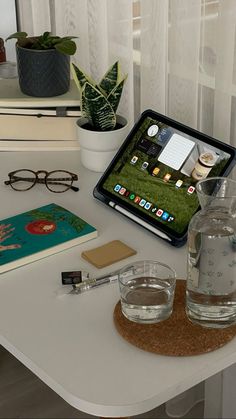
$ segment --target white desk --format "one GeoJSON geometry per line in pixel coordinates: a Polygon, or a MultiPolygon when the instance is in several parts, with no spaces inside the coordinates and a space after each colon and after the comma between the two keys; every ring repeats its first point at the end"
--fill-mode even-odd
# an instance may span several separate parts
{"type": "Polygon", "coordinates": [[[58,203],[79,214],[98,229],[99,234],[98,238],[61,253],[9,272],[0,276],[0,343],[50,387],[74,407],[93,415],[114,417],[139,414],[148,411],[236,362],[236,339],[220,349],[206,355],[179,358],[159,356],[138,349],[127,342],[118,334],[113,323],[113,309],[119,298],[118,285],[114,284],[92,290],[79,296],[69,296],[58,298],[55,293],[61,285],[60,272],[81,268],[96,273],[104,273],[118,268],[131,261],[145,258],[156,259],[169,264],[176,269],[179,277],[185,276],[186,262],[186,247],[177,250],[125,218],[120,214],[101,204],[92,197],[92,190],[99,176],[80,167],[79,152],[47,152],[15,153],[1,152],[0,157],[0,219],[4,218],[26,210],[52,202],[58,203]],[[52,194],[42,185],[37,185],[29,192],[16,192],[3,184],[8,172],[17,168],[46,169],[66,169],[79,173],[80,192],[76,193],[69,191],[64,194],[52,194]],[[112,239],[120,239],[137,249],[137,255],[103,270],[95,270],[80,257],[81,251],[105,243],[112,239]]]}

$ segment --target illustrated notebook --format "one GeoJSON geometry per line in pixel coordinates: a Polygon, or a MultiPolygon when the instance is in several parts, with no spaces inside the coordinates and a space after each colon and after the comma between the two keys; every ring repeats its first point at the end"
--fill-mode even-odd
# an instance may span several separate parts
{"type": "Polygon", "coordinates": [[[97,229],[75,214],[62,207],[53,203],[48,205],[37,208],[0,221],[0,273],[2,273],[37,260],[54,254],[97,237],[97,229]]]}

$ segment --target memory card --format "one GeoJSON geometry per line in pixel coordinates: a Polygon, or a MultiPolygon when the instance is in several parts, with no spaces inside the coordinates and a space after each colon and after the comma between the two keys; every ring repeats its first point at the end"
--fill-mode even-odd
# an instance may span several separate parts
{"type": "Polygon", "coordinates": [[[65,285],[69,285],[78,284],[89,278],[89,273],[85,271],[81,271],[82,270],[78,271],[61,272],[62,284],[65,285]]]}

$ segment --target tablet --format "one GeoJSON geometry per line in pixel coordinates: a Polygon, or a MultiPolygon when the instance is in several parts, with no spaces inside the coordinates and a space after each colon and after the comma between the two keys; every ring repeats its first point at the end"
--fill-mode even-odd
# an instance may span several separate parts
{"type": "Polygon", "coordinates": [[[175,246],[181,246],[186,242],[188,225],[195,212],[200,209],[195,187],[198,180],[214,176],[227,176],[236,162],[236,148],[196,131],[152,110],[146,110],[142,114],[94,189],[94,196],[101,201],[175,246]]]}

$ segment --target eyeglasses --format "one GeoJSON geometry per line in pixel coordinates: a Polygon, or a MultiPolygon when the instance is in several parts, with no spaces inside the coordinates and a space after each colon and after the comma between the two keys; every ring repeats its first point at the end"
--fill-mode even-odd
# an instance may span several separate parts
{"type": "Polygon", "coordinates": [[[19,169],[8,174],[10,180],[4,181],[5,185],[10,185],[14,190],[19,191],[25,191],[30,189],[37,183],[45,184],[48,189],[52,192],[57,193],[61,193],[66,191],[70,189],[77,192],[79,188],[71,185],[73,182],[78,180],[78,176],[75,174],[68,171],[60,170],[56,170],[49,172],[42,170],[36,171],[25,169],[19,169]],[[42,177],[38,175],[43,175],[42,177]]]}

